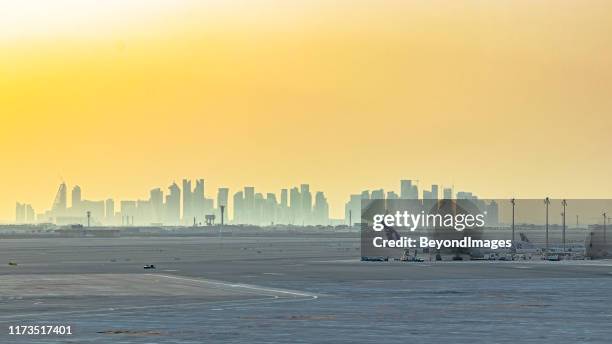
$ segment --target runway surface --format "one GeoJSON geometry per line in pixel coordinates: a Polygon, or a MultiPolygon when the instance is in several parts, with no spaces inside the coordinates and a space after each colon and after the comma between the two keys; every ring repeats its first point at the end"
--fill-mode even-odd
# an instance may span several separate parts
{"type": "Polygon", "coordinates": [[[0,241],[0,342],[23,343],[322,343],[361,343],[366,342],[409,343],[609,343],[612,339],[612,265],[609,261],[523,262],[359,262],[359,238],[326,236],[318,237],[280,236],[213,238],[209,237],[16,239],[0,241]],[[73,326],[73,336],[7,336],[8,325],[37,325],[60,324],[73,326]],[[156,264],[155,271],[142,269],[145,264],[156,264]],[[18,266],[8,266],[8,260],[16,261],[18,266]]]}

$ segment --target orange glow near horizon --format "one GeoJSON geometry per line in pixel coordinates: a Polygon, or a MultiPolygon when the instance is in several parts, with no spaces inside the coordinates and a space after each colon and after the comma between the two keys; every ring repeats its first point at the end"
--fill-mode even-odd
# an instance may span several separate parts
{"type": "Polygon", "coordinates": [[[60,180],[81,185],[85,199],[145,199],[153,187],[164,187],[185,177],[206,179],[206,197],[216,197],[216,187],[227,186],[232,194],[244,185],[253,185],[262,193],[310,182],[312,191],[326,191],[334,218],[342,217],[348,195],[372,188],[399,189],[399,179],[419,179],[422,187],[435,183],[471,191],[483,197],[612,197],[610,148],[612,143],[612,42],[612,3],[607,1],[362,1],[218,1],[38,1],[0,2],[0,151],[2,158],[0,221],[13,220],[16,201],[32,203],[38,213],[49,208],[60,180]]]}

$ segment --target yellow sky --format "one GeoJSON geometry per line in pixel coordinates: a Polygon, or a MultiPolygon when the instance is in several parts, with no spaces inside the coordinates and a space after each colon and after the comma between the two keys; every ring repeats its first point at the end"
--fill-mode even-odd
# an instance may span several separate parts
{"type": "Polygon", "coordinates": [[[612,3],[608,1],[212,1],[59,1],[0,1],[0,153],[2,158],[0,188],[0,220],[13,219],[15,201],[32,203],[38,212],[50,207],[57,186],[62,178],[70,185],[81,184],[85,198],[145,199],[149,189],[186,177],[207,179],[207,196],[213,197],[218,186],[229,186],[233,191],[247,183],[266,193],[304,182],[328,194],[333,216],[340,217],[348,194],[378,187],[398,189],[399,178],[420,179],[422,185],[433,182],[475,192],[486,197],[612,197],[610,149],[612,141],[612,3]]]}

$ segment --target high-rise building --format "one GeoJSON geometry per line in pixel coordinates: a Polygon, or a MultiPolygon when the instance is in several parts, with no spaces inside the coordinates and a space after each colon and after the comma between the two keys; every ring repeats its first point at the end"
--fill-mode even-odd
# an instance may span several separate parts
{"type": "Polygon", "coordinates": [[[182,183],[183,201],[183,222],[188,225],[193,221],[193,211],[192,204],[193,198],[191,186],[191,181],[187,179],[183,179],[182,183]]]}
{"type": "Polygon", "coordinates": [[[347,225],[351,226],[361,221],[361,210],[362,194],[351,194],[349,200],[345,206],[345,220],[347,225]]]}
{"type": "Polygon", "coordinates": [[[439,186],[435,184],[432,184],[431,189],[431,198],[435,200],[437,200],[439,196],[439,186]]]}
{"type": "Polygon", "coordinates": [[[454,199],[453,198],[453,193],[452,188],[444,188],[443,191],[443,199],[448,200],[454,199]]]}
{"type": "Polygon", "coordinates": [[[431,187],[431,191],[425,190],[423,190],[423,207],[426,212],[433,212],[433,213],[437,212],[437,210],[439,205],[437,201],[438,197],[438,185],[432,185],[431,187]]]}
{"type": "Polygon", "coordinates": [[[286,189],[281,189],[280,204],[279,206],[278,223],[287,224],[290,222],[289,206],[288,199],[288,190],[286,189]]]}
{"type": "Polygon", "coordinates": [[[62,182],[60,185],[55,197],[53,204],[51,209],[52,217],[62,216],[65,214],[67,207],[67,189],[66,184],[62,182]]]}
{"type": "Polygon", "coordinates": [[[267,193],[263,203],[262,216],[260,223],[264,225],[273,225],[278,222],[277,213],[278,208],[278,204],[275,193],[267,193]]]}
{"type": "Polygon", "coordinates": [[[233,222],[236,224],[244,224],[245,218],[244,200],[244,196],[243,191],[239,191],[234,194],[233,199],[233,222]]]}
{"type": "Polygon", "coordinates": [[[311,224],[312,206],[312,195],[309,189],[309,184],[301,184],[300,188],[301,200],[301,215],[303,224],[311,224]]]}
{"type": "Polygon", "coordinates": [[[134,219],[137,214],[137,201],[123,200],[120,202],[121,224],[125,226],[134,224],[134,219]]]}
{"type": "Polygon", "coordinates": [[[410,180],[401,180],[400,183],[400,195],[401,199],[409,199],[409,198],[411,191],[412,185],[412,181],[410,180]]]}
{"type": "Polygon", "coordinates": [[[371,199],[370,195],[370,191],[369,190],[365,190],[361,192],[361,199],[365,200],[369,200],[371,199]]]}
{"type": "Polygon", "coordinates": [[[329,222],[329,205],[325,196],[323,192],[320,191],[315,194],[315,202],[313,211],[313,215],[314,219],[313,220],[314,224],[321,225],[327,225],[329,222]]]}
{"type": "Polygon", "coordinates": [[[244,189],[244,219],[245,223],[252,224],[253,222],[255,211],[255,187],[245,186],[244,189]]]}
{"type": "Polygon", "coordinates": [[[82,195],[80,186],[77,185],[73,187],[72,192],[72,208],[76,209],[80,209],[80,207],[82,199],[82,195]]]}
{"type": "Polygon", "coordinates": [[[161,188],[155,188],[150,191],[150,195],[149,200],[151,207],[151,214],[152,218],[150,219],[151,223],[159,224],[164,222],[164,199],[163,192],[161,188]]]}
{"type": "Polygon", "coordinates": [[[288,207],[288,190],[286,189],[281,189],[281,198],[280,205],[283,207],[288,207]]]}
{"type": "Polygon", "coordinates": [[[165,223],[169,225],[178,225],[180,222],[180,209],[181,191],[177,184],[173,182],[173,184],[169,186],[169,192],[166,196],[165,208],[166,212],[165,223]]]}
{"type": "Polygon", "coordinates": [[[25,208],[26,205],[18,202],[16,204],[16,215],[15,219],[16,223],[21,223],[25,222],[26,219],[25,208]]]}
{"type": "Polygon", "coordinates": [[[296,186],[290,189],[289,198],[290,205],[289,205],[290,213],[289,224],[301,225],[303,223],[302,210],[302,200],[299,189],[296,186]]]}
{"type": "Polygon", "coordinates": [[[399,198],[398,194],[393,191],[389,191],[388,193],[387,191],[387,199],[392,200],[394,200],[399,199],[399,198]]]}
{"type": "Polygon", "coordinates": [[[206,205],[205,192],[205,186],[204,179],[196,179],[196,184],[192,194],[192,217],[196,218],[197,222],[205,222],[205,215],[208,214],[209,210],[206,205]]]}
{"type": "Polygon", "coordinates": [[[376,199],[381,200],[385,199],[385,194],[383,189],[379,189],[377,190],[373,190],[371,193],[371,199],[376,199]]]}
{"type": "Polygon", "coordinates": [[[35,216],[35,212],[31,204],[26,204],[25,207],[25,219],[26,223],[34,223],[36,220],[35,216]]]}
{"type": "Polygon", "coordinates": [[[412,184],[412,180],[401,180],[400,183],[400,198],[403,199],[418,199],[418,190],[417,186],[412,184]]]}
{"type": "Polygon", "coordinates": [[[115,211],[114,207],[115,205],[114,201],[111,197],[105,201],[105,222],[108,224],[112,224],[114,223],[115,211]]]}
{"type": "Polygon", "coordinates": [[[461,199],[474,200],[478,198],[471,193],[473,192],[467,192],[459,191],[461,192],[457,192],[457,199],[461,199]]]}

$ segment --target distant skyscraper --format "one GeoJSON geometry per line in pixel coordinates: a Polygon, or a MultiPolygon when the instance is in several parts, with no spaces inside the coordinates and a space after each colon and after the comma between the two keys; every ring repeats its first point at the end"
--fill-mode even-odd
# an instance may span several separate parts
{"type": "Polygon", "coordinates": [[[26,204],[25,207],[25,219],[26,223],[34,223],[36,220],[35,216],[35,212],[31,204],[26,204]]]}
{"type": "Polygon", "coordinates": [[[452,190],[452,188],[444,188],[443,193],[443,199],[444,199],[448,200],[453,199],[452,190]]]}
{"type": "Polygon", "coordinates": [[[411,191],[412,185],[412,181],[410,180],[401,180],[400,183],[400,195],[401,199],[409,199],[409,198],[411,191]]]}
{"type": "Polygon", "coordinates": [[[114,207],[115,205],[114,200],[109,198],[105,202],[105,213],[106,223],[111,225],[114,221],[115,212],[114,207]]]}
{"type": "Polygon", "coordinates": [[[289,207],[288,198],[288,190],[286,189],[281,189],[280,207],[278,217],[278,221],[279,223],[288,224],[290,221],[289,207]]]}
{"type": "Polygon", "coordinates": [[[247,186],[248,187],[244,187],[244,219],[245,223],[252,224],[253,222],[255,210],[255,188],[247,186]]]}
{"type": "Polygon", "coordinates": [[[169,193],[166,197],[166,206],[165,204],[166,212],[166,219],[165,223],[169,225],[178,225],[180,221],[180,209],[181,191],[177,184],[173,183],[169,188],[169,193]]]}
{"type": "Polygon", "coordinates": [[[35,213],[33,208],[31,204],[24,204],[17,202],[16,205],[16,218],[15,216],[16,223],[28,223],[30,224],[35,223],[36,219],[35,218],[35,213]]]}
{"type": "Polygon", "coordinates": [[[75,209],[79,209],[81,204],[82,199],[82,195],[80,186],[77,185],[73,187],[72,192],[72,207],[75,209]]]}
{"type": "Polygon", "coordinates": [[[329,222],[329,205],[325,196],[323,192],[320,191],[315,194],[315,202],[313,212],[314,224],[319,225],[327,225],[329,222]]]}
{"type": "Polygon", "coordinates": [[[227,209],[228,203],[229,188],[220,188],[218,189],[217,200],[217,206],[225,206],[227,209]]]}
{"type": "Polygon", "coordinates": [[[65,183],[61,183],[54,200],[51,211],[53,217],[61,216],[65,214],[67,207],[67,188],[65,183]]]}
{"type": "Polygon", "coordinates": [[[377,190],[373,190],[371,193],[371,199],[377,199],[382,200],[380,199],[385,199],[384,189],[379,189],[377,190]]]}
{"type": "Polygon", "coordinates": [[[239,191],[234,194],[233,199],[233,222],[236,224],[244,224],[245,216],[244,211],[245,213],[244,204],[244,196],[243,191],[239,191]]]}
{"type": "Polygon", "coordinates": [[[283,207],[288,207],[288,190],[286,189],[282,189],[281,192],[281,198],[280,205],[283,207]]]}
{"type": "Polygon", "coordinates": [[[302,200],[299,189],[297,187],[293,187],[290,191],[289,198],[290,206],[289,204],[290,210],[290,217],[289,222],[290,224],[301,225],[303,221],[302,214],[302,200]]]}
{"type": "Polygon", "coordinates": [[[163,192],[161,188],[156,188],[150,191],[150,196],[149,201],[151,205],[151,209],[152,217],[150,221],[153,223],[164,223],[164,199],[163,192]]]}
{"type": "Polygon", "coordinates": [[[300,188],[301,198],[301,208],[302,206],[301,215],[303,224],[311,224],[312,202],[312,195],[309,189],[309,184],[301,184],[300,188]]]}
{"type": "Polygon", "coordinates": [[[361,222],[361,208],[362,194],[351,194],[349,200],[345,206],[345,220],[347,225],[351,226],[357,223],[361,222]]]}
{"type": "Polygon", "coordinates": [[[204,179],[198,179],[195,186],[194,190],[192,194],[192,218],[195,217],[198,222],[205,222],[204,217],[207,212],[205,198],[205,186],[204,179]]]}
{"type": "Polygon", "coordinates": [[[474,200],[472,199],[477,199],[476,195],[475,197],[471,192],[463,192],[461,191],[457,193],[457,199],[469,199],[474,200]]]}
{"type": "Polygon", "coordinates": [[[25,206],[27,205],[17,202],[16,205],[16,215],[15,219],[16,223],[21,223],[25,222],[26,217],[25,212],[25,206]]]}
{"type": "Polygon", "coordinates": [[[193,198],[191,186],[191,181],[187,179],[183,179],[182,183],[183,189],[182,187],[183,197],[183,220],[185,224],[189,225],[193,220],[193,202],[192,204],[193,198]]]}
{"type": "Polygon", "coordinates": [[[365,200],[369,200],[371,199],[370,195],[370,191],[369,190],[365,190],[361,192],[361,199],[365,200]]]}
{"type": "Polygon", "coordinates": [[[133,221],[137,214],[137,202],[135,201],[123,200],[120,202],[120,206],[121,220],[122,218],[121,224],[125,226],[126,225],[132,225],[133,221]]]}
{"type": "Polygon", "coordinates": [[[412,185],[412,180],[401,180],[400,183],[400,198],[403,199],[418,199],[418,189],[416,185],[412,185]]]}
{"type": "Polygon", "coordinates": [[[428,212],[437,212],[438,206],[438,201],[437,203],[438,195],[438,186],[434,184],[434,185],[431,186],[431,191],[425,190],[423,190],[423,206],[425,211],[428,212]]]}
{"type": "Polygon", "coordinates": [[[437,200],[439,195],[439,189],[438,185],[434,184],[431,187],[431,195],[432,199],[437,200]]]}
{"type": "Polygon", "coordinates": [[[392,200],[394,200],[399,199],[399,198],[398,194],[393,191],[389,191],[388,193],[387,191],[387,199],[392,200]]]}

